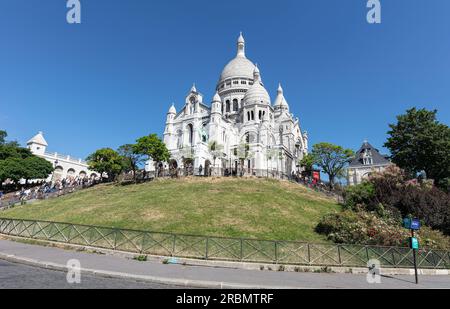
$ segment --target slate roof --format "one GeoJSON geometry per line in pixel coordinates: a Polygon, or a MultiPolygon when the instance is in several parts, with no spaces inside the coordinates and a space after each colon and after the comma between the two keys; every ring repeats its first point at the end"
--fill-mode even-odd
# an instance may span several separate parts
{"type": "Polygon", "coordinates": [[[371,151],[373,164],[370,165],[386,165],[390,164],[390,162],[387,155],[382,155],[378,152],[380,151],[374,147],[368,142],[364,142],[360,149],[357,152],[354,159],[350,164],[349,167],[357,167],[368,166],[363,164],[363,156],[366,150],[367,150],[371,151]]]}

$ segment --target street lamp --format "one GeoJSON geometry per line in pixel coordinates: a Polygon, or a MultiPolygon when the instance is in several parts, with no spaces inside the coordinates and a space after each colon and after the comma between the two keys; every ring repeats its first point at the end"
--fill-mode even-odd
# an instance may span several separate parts
{"type": "Polygon", "coordinates": [[[57,167],[59,162],[57,158],[54,163],[54,169],[52,177],[54,181],[55,179],[55,175],[56,167],[57,167]]]}

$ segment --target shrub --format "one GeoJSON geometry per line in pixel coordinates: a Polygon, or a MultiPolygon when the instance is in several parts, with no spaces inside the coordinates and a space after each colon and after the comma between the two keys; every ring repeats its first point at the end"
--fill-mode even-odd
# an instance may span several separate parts
{"type": "Polygon", "coordinates": [[[442,191],[428,182],[420,182],[416,180],[408,180],[404,172],[396,166],[390,166],[385,171],[372,174],[367,181],[357,186],[347,188],[344,194],[344,209],[374,211],[381,216],[388,214],[395,214],[394,218],[411,215],[420,218],[425,224],[434,229],[437,229],[450,236],[450,194],[442,191]]]}
{"type": "MultiPolygon", "coordinates": [[[[363,211],[356,212],[347,210],[337,214],[331,214],[324,217],[315,228],[318,233],[326,235],[328,239],[336,243],[377,245],[384,246],[399,246],[404,247],[408,246],[408,240],[410,236],[409,231],[403,228],[400,219],[393,216],[379,217],[377,214],[363,211]]],[[[431,230],[425,226],[418,236],[422,246],[438,249],[450,249],[450,237],[446,237],[440,232],[431,230]]]]}
{"type": "Polygon", "coordinates": [[[426,225],[430,227],[441,231],[450,236],[450,195],[434,187],[430,188],[420,188],[411,185],[405,187],[403,195],[397,206],[403,215],[411,214],[423,220],[426,225]]]}
{"type": "Polygon", "coordinates": [[[372,204],[373,199],[375,195],[375,188],[371,183],[367,182],[362,182],[364,183],[358,185],[346,188],[343,194],[344,200],[345,202],[344,207],[347,209],[356,210],[367,205],[372,204]]]}

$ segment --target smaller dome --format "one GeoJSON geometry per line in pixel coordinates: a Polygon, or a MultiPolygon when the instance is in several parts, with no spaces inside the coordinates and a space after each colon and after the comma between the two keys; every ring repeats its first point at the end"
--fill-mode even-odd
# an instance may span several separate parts
{"type": "Polygon", "coordinates": [[[256,64],[254,71],[254,83],[247,92],[243,99],[244,101],[244,105],[255,103],[262,103],[271,105],[270,104],[270,97],[267,91],[263,85],[261,80],[260,73],[258,66],[256,64]]]}
{"type": "Polygon", "coordinates": [[[283,89],[281,86],[281,84],[280,83],[277,92],[277,96],[275,100],[274,107],[277,109],[289,109],[289,106],[284,96],[283,89]]]}
{"type": "Polygon", "coordinates": [[[176,109],[173,103],[172,106],[170,108],[168,113],[171,114],[176,114],[176,109]]]}
{"type": "Polygon", "coordinates": [[[213,98],[213,102],[221,102],[221,98],[217,91],[216,92],[213,98]]]}

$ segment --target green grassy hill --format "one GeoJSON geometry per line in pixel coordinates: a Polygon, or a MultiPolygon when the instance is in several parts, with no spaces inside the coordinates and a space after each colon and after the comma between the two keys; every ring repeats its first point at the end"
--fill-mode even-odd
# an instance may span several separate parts
{"type": "Polygon", "coordinates": [[[182,180],[160,180],[145,184],[125,186],[115,185],[102,185],[58,198],[38,202],[14,208],[0,213],[0,217],[44,220],[113,227],[201,235],[288,240],[315,241],[325,241],[324,237],[315,233],[314,228],[323,215],[338,211],[339,207],[334,201],[301,186],[281,181],[258,179],[184,179],[182,180]]]}

